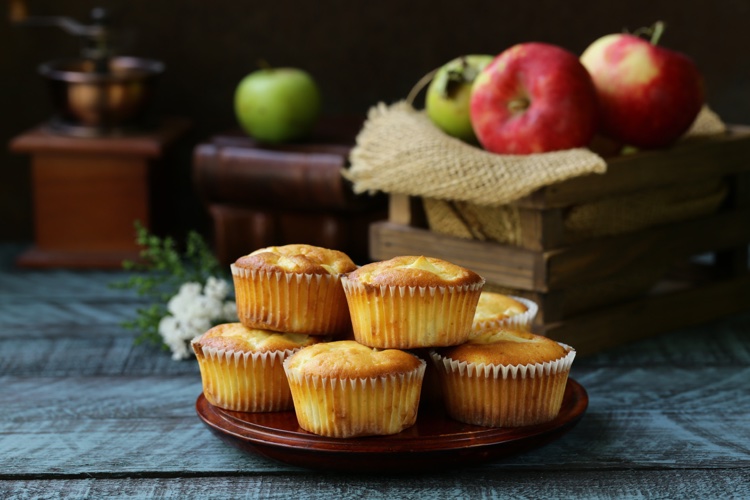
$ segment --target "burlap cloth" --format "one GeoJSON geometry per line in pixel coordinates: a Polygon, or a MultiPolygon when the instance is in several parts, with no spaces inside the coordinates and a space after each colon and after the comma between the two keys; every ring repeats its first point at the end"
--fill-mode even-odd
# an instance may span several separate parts
{"type": "MultiPolygon", "coordinates": [[[[540,188],[581,175],[606,172],[606,161],[597,154],[585,148],[526,155],[501,155],[488,152],[447,135],[433,125],[424,112],[415,109],[404,101],[389,105],[381,103],[371,109],[350,155],[350,167],[343,175],[350,180],[356,193],[381,191],[391,193],[454,201],[463,201],[488,206],[498,206],[510,203],[540,188]]],[[[704,136],[723,132],[725,128],[720,119],[706,107],[701,113],[686,137],[704,136]]]]}
{"type": "Polygon", "coordinates": [[[541,187],[584,174],[606,172],[606,163],[601,157],[584,148],[532,155],[496,155],[448,136],[432,124],[424,112],[416,110],[404,101],[388,106],[381,104],[371,109],[350,156],[350,169],[344,174],[352,181],[355,192],[376,191],[458,201],[466,201],[482,205],[496,206],[508,203],[526,195],[541,187]]]}
{"type": "MultiPolygon", "coordinates": [[[[519,209],[510,203],[538,189],[581,175],[606,173],[607,163],[601,156],[585,148],[529,155],[500,155],[491,153],[448,136],[434,126],[423,111],[416,110],[404,101],[389,106],[381,103],[371,109],[350,156],[350,168],[344,174],[353,184],[356,193],[380,191],[422,197],[429,228],[435,232],[460,237],[518,245],[523,239],[523,228],[520,223],[519,209]]],[[[618,234],[695,217],[715,211],[727,195],[727,184],[718,180],[714,182],[686,183],[633,193],[569,207],[565,210],[564,221],[566,240],[572,242],[603,236],[618,234]]],[[[647,288],[665,271],[668,263],[654,263],[651,269],[640,269],[618,281],[578,288],[565,297],[570,309],[604,303],[647,288]]],[[[704,107],[692,127],[681,140],[693,140],[726,132],[725,124],[708,107],[704,107]]],[[[489,283],[490,287],[509,293],[524,293],[489,283]]]]}

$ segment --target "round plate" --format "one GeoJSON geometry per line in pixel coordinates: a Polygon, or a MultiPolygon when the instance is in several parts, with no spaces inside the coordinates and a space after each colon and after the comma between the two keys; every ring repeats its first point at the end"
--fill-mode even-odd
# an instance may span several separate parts
{"type": "Polygon", "coordinates": [[[332,438],[315,435],[300,428],[294,412],[252,413],[229,411],[210,405],[202,393],[197,399],[196,410],[202,421],[223,440],[243,450],[253,452],[288,464],[317,469],[361,472],[430,470],[487,461],[541,446],[561,436],[575,425],[587,409],[588,396],[584,388],[574,380],[568,379],[560,412],[554,420],[544,424],[514,428],[491,428],[464,424],[448,418],[442,409],[432,405],[420,407],[416,424],[396,435],[349,438],[332,438]]]}

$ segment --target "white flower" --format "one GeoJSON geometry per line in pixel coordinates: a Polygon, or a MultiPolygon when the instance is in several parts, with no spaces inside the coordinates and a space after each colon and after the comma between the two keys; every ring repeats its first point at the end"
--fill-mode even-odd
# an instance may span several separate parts
{"type": "Polygon", "coordinates": [[[220,318],[222,311],[222,304],[220,300],[202,295],[195,298],[190,304],[190,314],[185,316],[194,317],[207,318],[209,319],[220,318]]]}
{"type": "Polygon", "coordinates": [[[159,325],[159,332],[163,339],[165,344],[169,347],[172,352],[173,359],[177,360],[187,358],[190,353],[185,342],[185,329],[183,323],[173,316],[168,316],[161,318],[159,325]]]}
{"type": "Polygon", "coordinates": [[[232,300],[233,301],[225,301],[223,305],[222,319],[229,322],[237,322],[238,318],[236,302],[232,300]]]}
{"type": "Polygon", "coordinates": [[[192,353],[192,349],[188,346],[190,342],[201,335],[215,324],[224,321],[237,321],[236,304],[233,300],[224,301],[230,290],[230,286],[226,281],[209,276],[205,286],[194,282],[184,283],[180,288],[178,293],[169,300],[167,306],[169,313],[161,319],[158,327],[159,333],[172,352],[172,358],[176,360],[188,358],[192,353]]]}
{"type": "Polygon", "coordinates": [[[172,337],[178,329],[178,320],[173,316],[167,315],[162,317],[159,323],[158,328],[160,334],[165,337],[172,337]]]}
{"type": "Polygon", "coordinates": [[[184,328],[186,340],[191,340],[196,337],[199,336],[212,327],[211,319],[204,317],[192,317],[187,319],[184,328]]]}
{"type": "Polygon", "coordinates": [[[224,300],[228,295],[230,291],[230,286],[228,282],[222,279],[218,279],[212,276],[207,279],[203,292],[207,297],[214,298],[220,301],[224,300]]]}
{"type": "Polygon", "coordinates": [[[187,343],[180,341],[181,342],[170,343],[169,346],[172,352],[172,360],[181,360],[190,357],[191,353],[188,349],[187,343]]]}
{"type": "Polygon", "coordinates": [[[184,317],[191,314],[190,310],[194,307],[194,303],[201,295],[202,286],[198,283],[192,282],[187,282],[181,286],[178,293],[170,299],[167,305],[169,312],[178,317],[184,317]]]}
{"type": "Polygon", "coordinates": [[[184,296],[188,297],[192,297],[197,296],[201,294],[202,287],[200,283],[194,282],[185,282],[180,288],[178,294],[184,296]]]}

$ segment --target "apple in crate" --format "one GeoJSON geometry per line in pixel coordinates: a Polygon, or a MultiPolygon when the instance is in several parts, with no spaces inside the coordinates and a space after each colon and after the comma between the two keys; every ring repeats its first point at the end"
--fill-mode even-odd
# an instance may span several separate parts
{"type": "Polygon", "coordinates": [[[626,33],[606,35],[593,42],[582,54],[581,61],[591,74],[600,100],[602,133],[611,138],[639,148],[657,148],[669,145],[687,131],[694,121],[704,102],[704,90],[702,76],[693,61],[685,55],[656,45],[663,30],[663,23],[656,23],[653,28],[651,41],[626,33]]]}
{"type": "Polygon", "coordinates": [[[469,108],[472,87],[475,79],[480,73],[492,60],[495,56],[471,54],[459,57],[452,60],[440,67],[432,77],[426,93],[425,108],[427,115],[435,125],[449,135],[470,142],[477,142],[471,123],[469,108]]]}
{"type": "Polygon", "coordinates": [[[470,103],[470,115],[474,130],[481,145],[488,151],[504,154],[523,154],[538,153],[587,146],[597,130],[598,108],[595,90],[590,76],[576,55],[558,46],[544,43],[531,42],[516,45],[502,52],[483,70],[474,83],[470,103]]]}
{"type": "Polygon", "coordinates": [[[304,138],[309,135],[319,116],[321,109],[321,94],[315,81],[309,73],[297,68],[265,68],[252,72],[241,80],[235,91],[234,102],[235,115],[242,129],[251,136],[262,142],[277,143],[288,142],[304,138]]]}

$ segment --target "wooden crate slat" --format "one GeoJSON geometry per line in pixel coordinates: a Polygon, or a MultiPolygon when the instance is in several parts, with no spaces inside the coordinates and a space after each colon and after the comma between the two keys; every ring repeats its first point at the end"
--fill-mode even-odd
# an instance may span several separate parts
{"type": "Polygon", "coordinates": [[[524,208],[519,208],[519,212],[520,224],[522,228],[520,246],[530,250],[542,250],[550,248],[556,248],[563,245],[565,240],[564,217],[562,209],[537,210],[524,208]]]}
{"type": "Polygon", "coordinates": [[[509,287],[533,290],[540,286],[542,262],[540,253],[513,247],[473,240],[466,240],[432,232],[428,230],[404,226],[388,222],[378,222],[370,226],[370,243],[371,257],[376,260],[384,260],[399,255],[417,255],[424,254],[450,261],[473,270],[489,281],[496,282],[501,281],[509,287]]]}
{"type": "Polygon", "coordinates": [[[726,135],[714,138],[683,143],[667,150],[641,152],[608,160],[608,168],[606,174],[593,174],[576,178],[543,188],[513,203],[519,206],[531,208],[548,208],[568,206],[587,202],[617,194],[716,177],[743,171],[750,170],[750,128],[735,126],[730,128],[726,135]]]}
{"type": "MultiPolygon", "coordinates": [[[[746,245],[719,252],[716,255],[717,265],[724,271],[726,275],[733,275],[748,273],[748,264],[750,256],[750,248],[746,245]]],[[[750,207],[750,171],[733,175],[730,179],[730,193],[728,199],[728,206],[732,208],[746,208],[750,207]]],[[[750,220],[745,222],[750,225],[750,220]]]]}
{"type": "Polygon", "coordinates": [[[389,194],[388,217],[388,221],[398,224],[417,227],[427,227],[424,211],[421,206],[422,202],[421,198],[400,194],[389,194]]]}
{"type": "Polygon", "coordinates": [[[488,242],[458,238],[421,229],[388,222],[378,222],[371,226],[371,257],[378,260],[387,259],[398,255],[429,254],[467,267],[482,275],[489,281],[506,287],[532,291],[546,292],[615,279],[619,275],[637,270],[639,265],[663,261],[667,263],[680,258],[711,251],[746,246],[750,238],[750,207],[699,219],[652,228],[639,232],[583,242],[562,249],[540,252],[488,242]]]}
{"type": "Polygon", "coordinates": [[[750,276],[745,276],[703,285],[682,291],[649,296],[555,323],[542,326],[540,332],[556,340],[576,346],[582,356],[601,351],[628,342],[634,341],[667,331],[699,324],[731,314],[750,309],[750,276]]]}
{"type": "Polygon", "coordinates": [[[592,240],[561,249],[545,252],[547,284],[541,291],[547,291],[595,282],[624,272],[637,271],[639,265],[662,262],[670,263],[676,259],[706,252],[746,246],[750,238],[750,209],[745,208],[685,222],[660,226],[636,233],[631,233],[603,239],[592,240]]]}

